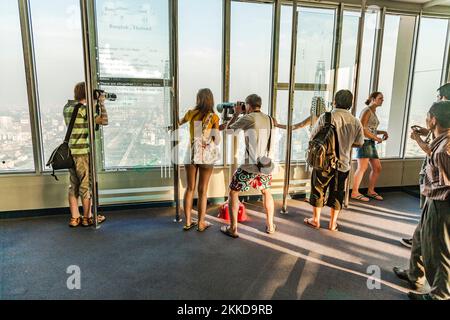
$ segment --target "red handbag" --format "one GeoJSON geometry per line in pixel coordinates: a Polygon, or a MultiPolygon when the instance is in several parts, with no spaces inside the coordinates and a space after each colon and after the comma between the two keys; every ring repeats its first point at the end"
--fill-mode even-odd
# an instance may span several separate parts
{"type": "MultiPolygon", "coordinates": [[[[231,220],[230,219],[229,214],[229,207],[228,202],[225,202],[224,204],[219,207],[218,212],[219,210],[218,217],[227,221],[231,220]]],[[[247,217],[246,212],[244,204],[240,202],[239,204],[238,217],[238,222],[241,222],[249,220],[248,219],[248,215],[247,217]]]]}

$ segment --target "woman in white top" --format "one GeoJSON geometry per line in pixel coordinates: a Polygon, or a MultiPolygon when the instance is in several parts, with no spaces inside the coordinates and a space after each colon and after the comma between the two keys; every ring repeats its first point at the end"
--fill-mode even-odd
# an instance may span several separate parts
{"type": "Polygon", "coordinates": [[[375,186],[382,169],[376,148],[375,142],[380,143],[388,139],[388,133],[385,131],[378,131],[379,122],[380,123],[376,114],[376,109],[382,106],[384,99],[382,92],[373,92],[366,102],[367,107],[361,112],[361,123],[364,129],[365,141],[363,147],[357,149],[357,153],[356,157],[358,162],[358,167],[355,173],[351,198],[362,201],[367,202],[373,199],[381,201],[384,198],[375,192],[375,186]],[[360,183],[370,163],[371,171],[369,181],[367,197],[361,194],[359,191],[360,183]],[[382,134],[382,137],[377,136],[382,134]]]}

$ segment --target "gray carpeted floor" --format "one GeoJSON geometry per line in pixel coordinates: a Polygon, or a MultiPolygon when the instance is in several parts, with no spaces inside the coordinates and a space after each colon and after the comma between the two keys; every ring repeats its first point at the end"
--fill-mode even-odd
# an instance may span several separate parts
{"type": "Polygon", "coordinates": [[[412,234],[419,218],[418,199],[400,192],[385,193],[385,202],[358,203],[352,202],[350,208],[342,213],[339,220],[340,232],[327,231],[329,210],[324,210],[321,230],[315,230],[304,225],[303,218],[312,215],[308,203],[293,200],[289,202],[289,215],[280,215],[278,202],[276,213],[277,234],[272,235],[264,234],[265,222],[261,202],[245,204],[250,220],[240,225],[240,239],[231,239],[218,231],[223,222],[216,218],[217,208],[210,208],[208,219],[214,225],[203,233],[194,230],[182,232],[182,224],[172,223],[174,209],[145,209],[105,213],[108,219],[99,230],[80,228],[72,229],[67,226],[68,216],[58,216],[0,221],[0,299],[218,299],[406,299],[407,287],[391,273],[394,265],[406,266],[410,251],[397,241],[412,234]],[[81,290],[68,290],[68,266],[79,266],[81,290]],[[369,277],[374,271],[380,270],[381,286],[377,289],[378,282],[369,277]]]}

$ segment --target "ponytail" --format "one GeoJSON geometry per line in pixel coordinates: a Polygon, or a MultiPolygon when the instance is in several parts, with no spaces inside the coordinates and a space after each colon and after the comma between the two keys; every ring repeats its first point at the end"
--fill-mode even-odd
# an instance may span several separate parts
{"type": "Polygon", "coordinates": [[[377,98],[377,97],[383,93],[376,91],[372,93],[371,93],[367,100],[366,101],[365,103],[368,107],[372,101],[373,100],[377,98]]]}

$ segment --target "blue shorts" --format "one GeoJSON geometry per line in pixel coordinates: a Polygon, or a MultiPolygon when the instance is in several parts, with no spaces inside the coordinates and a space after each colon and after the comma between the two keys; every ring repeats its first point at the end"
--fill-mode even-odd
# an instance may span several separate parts
{"type": "Polygon", "coordinates": [[[364,144],[361,148],[357,148],[356,157],[358,159],[366,158],[373,159],[377,159],[379,158],[375,144],[375,140],[364,140],[364,144]]]}

